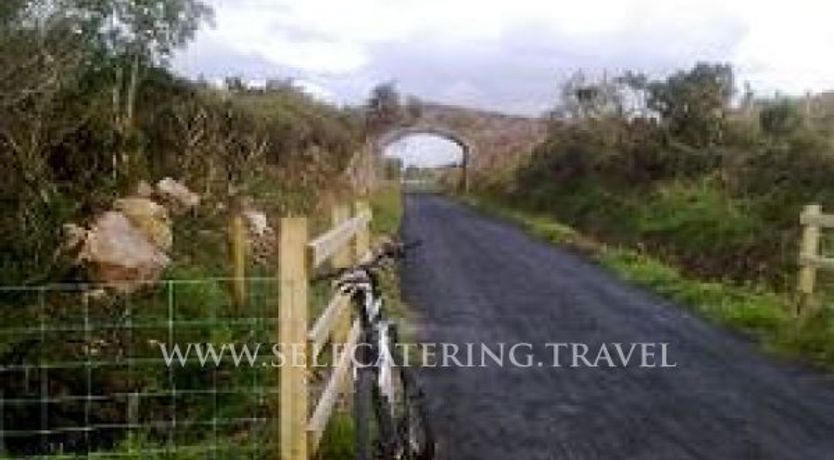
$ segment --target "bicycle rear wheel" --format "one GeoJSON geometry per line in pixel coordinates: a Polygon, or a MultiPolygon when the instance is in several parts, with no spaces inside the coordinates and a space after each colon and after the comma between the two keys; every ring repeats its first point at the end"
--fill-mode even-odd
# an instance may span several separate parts
{"type": "Polygon", "coordinates": [[[374,368],[367,367],[357,369],[358,374],[354,396],[354,416],[356,456],[358,460],[387,460],[401,458],[396,455],[398,443],[396,428],[392,419],[392,409],[386,398],[381,393],[377,385],[377,374],[374,368]]]}

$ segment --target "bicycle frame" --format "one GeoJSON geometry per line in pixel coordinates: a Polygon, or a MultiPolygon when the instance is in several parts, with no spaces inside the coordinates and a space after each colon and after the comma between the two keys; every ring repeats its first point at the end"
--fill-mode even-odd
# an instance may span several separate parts
{"type": "MultiPolygon", "coordinates": [[[[367,281],[352,283],[354,304],[362,306],[360,313],[362,329],[359,343],[370,345],[369,349],[363,351],[361,363],[364,367],[376,368],[377,376],[377,386],[381,394],[385,396],[390,404],[394,402],[393,369],[396,364],[390,346],[392,338],[397,336],[391,332],[395,327],[390,321],[383,319],[383,300],[377,285],[376,275],[369,270],[364,270],[367,281]]],[[[357,377],[358,368],[354,367],[354,381],[357,377]]]]}
{"type": "Polygon", "coordinates": [[[387,459],[416,459],[425,460],[433,458],[435,448],[431,428],[427,426],[425,411],[420,405],[422,394],[407,367],[400,367],[397,345],[398,337],[396,323],[385,319],[383,299],[375,270],[386,257],[393,258],[402,257],[407,246],[399,246],[393,251],[382,252],[370,261],[325,277],[337,278],[337,286],[346,295],[350,296],[351,305],[357,312],[361,329],[354,355],[353,377],[354,381],[354,409],[357,459],[369,460],[372,456],[371,448],[379,449],[376,453],[387,459]],[[375,416],[378,428],[377,445],[371,442],[371,418],[375,416]],[[411,431],[416,426],[418,431],[411,431]]]}

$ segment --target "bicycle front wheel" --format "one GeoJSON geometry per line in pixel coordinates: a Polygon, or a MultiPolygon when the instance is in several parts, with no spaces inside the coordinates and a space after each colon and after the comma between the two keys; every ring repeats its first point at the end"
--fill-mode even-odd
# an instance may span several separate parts
{"type": "Polygon", "coordinates": [[[427,411],[425,405],[425,395],[419,386],[413,369],[405,367],[398,368],[399,392],[400,396],[395,413],[398,436],[400,443],[401,458],[416,460],[430,460],[434,458],[436,442],[433,432],[429,423],[427,411]]]}
{"type": "Polygon", "coordinates": [[[354,412],[355,444],[356,458],[359,460],[371,460],[371,431],[372,397],[372,387],[374,384],[374,375],[370,368],[361,368],[357,370],[357,380],[355,384],[354,399],[354,412]]]}

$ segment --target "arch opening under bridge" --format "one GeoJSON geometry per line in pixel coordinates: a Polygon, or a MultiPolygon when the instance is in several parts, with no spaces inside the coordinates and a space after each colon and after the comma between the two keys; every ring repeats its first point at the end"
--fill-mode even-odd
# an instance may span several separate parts
{"type": "MultiPolygon", "coordinates": [[[[397,127],[390,130],[381,135],[376,139],[375,146],[377,153],[380,157],[385,155],[388,149],[398,143],[413,137],[423,136],[427,136],[444,140],[459,147],[460,154],[460,158],[457,164],[460,169],[460,174],[457,186],[460,189],[466,191],[468,184],[468,168],[471,163],[470,158],[474,151],[473,143],[464,136],[452,130],[441,127],[425,126],[407,126],[403,127],[397,127]]],[[[456,162],[449,161],[441,166],[450,166],[456,162]]]]}

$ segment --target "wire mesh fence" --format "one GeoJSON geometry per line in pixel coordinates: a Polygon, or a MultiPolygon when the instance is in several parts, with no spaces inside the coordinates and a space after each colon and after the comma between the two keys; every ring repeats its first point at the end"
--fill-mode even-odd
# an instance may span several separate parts
{"type": "Polygon", "coordinates": [[[0,458],[34,457],[161,458],[266,458],[277,452],[275,409],[278,392],[277,372],[270,366],[271,354],[264,352],[240,360],[205,353],[179,361],[172,347],[175,343],[184,355],[190,345],[218,344],[256,345],[274,342],[278,318],[277,280],[266,278],[246,278],[246,297],[242,305],[232,300],[229,278],[188,281],[159,281],[127,294],[113,286],[57,285],[34,288],[0,288],[0,305],[4,310],[0,333],[0,458]]]}

